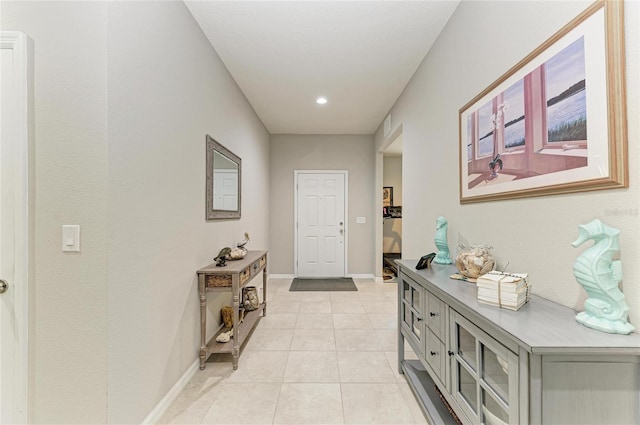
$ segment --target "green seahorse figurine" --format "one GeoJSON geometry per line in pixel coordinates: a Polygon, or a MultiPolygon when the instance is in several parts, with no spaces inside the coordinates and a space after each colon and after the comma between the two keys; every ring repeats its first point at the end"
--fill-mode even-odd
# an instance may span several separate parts
{"type": "Polygon", "coordinates": [[[434,262],[440,264],[452,264],[452,261],[450,257],[450,252],[448,247],[447,238],[448,221],[442,216],[439,216],[436,222],[436,232],[434,238],[435,244],[439,251],[433,261],[434,262]]]}
{"type": "Polygon", "coordinates": [[[576,248],[589,240],[594,240],[595,244],[583,252],[576,260],[573,267],[574,275],[579,284],[583,287],[589,296],[584,305],[585,310],[575,316],[578,322],[588,327],[609,333],[622,334],[629,334],[636,328],[627,321],[629,309],[624,295],[618,286],[622,279],[622,265],[620,260],[613,260],[619,250],[619,242],[618,238],[620,230],[603,224],[600,220],[595,219],[586,225],[579,225],[579,238],[571,244],[576,248]]]}

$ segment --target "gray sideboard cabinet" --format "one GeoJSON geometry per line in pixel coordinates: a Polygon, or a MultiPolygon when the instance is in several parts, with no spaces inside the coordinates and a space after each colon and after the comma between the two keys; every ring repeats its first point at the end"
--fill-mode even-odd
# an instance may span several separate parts
{"type": "Polygon", "coordinates": [[[536,296],[518,312],[478,303],[476,285],[448,278],[457,271],[452,266],[434,265],[430,269],[415,270],[416,260],[398,260],[399,272],[398,297],[398,368],[405,376],[425,413],[434,424],[456,424],[449,408],[463,424],[580,425],[605,425],[640,424],[640,334],[613,335],[586,328],[575,321],[576,311],[536,296]],[[412,348],[419,360],[405,360],[405,342],[412,348]],[[446,400],[448,407],[440,399],[446,400]]]}

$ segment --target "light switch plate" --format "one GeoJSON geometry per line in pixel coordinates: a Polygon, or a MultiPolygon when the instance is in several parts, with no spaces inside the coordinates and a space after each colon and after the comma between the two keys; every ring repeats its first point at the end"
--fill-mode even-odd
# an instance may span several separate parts
{"type": "Polygon", "coordinates": [[[62,252],[80,252],[80,225],[62,225],[62,252]]]}
{"type": "Polygon", "coordinates": [[[366,217],[356,217],[356,223],[358,224],[362,224],[366,223],[366,217]]]}

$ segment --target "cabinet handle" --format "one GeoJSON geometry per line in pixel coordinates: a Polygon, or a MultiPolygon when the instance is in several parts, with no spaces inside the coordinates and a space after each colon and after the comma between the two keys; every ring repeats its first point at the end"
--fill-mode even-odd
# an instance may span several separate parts
{"type": "Polygon", "coordinates": [[[416,320],[419,322],[423,320],[421,317],[417,317],[416,320]]]}
{"type": "Polygon", "coordinates": [[[431,356],[435,356],[437,353],[433,351],[430,351],[430,354],[431,356]]]}
{"type": "Polygon", "coordinates": [[[431,317],[435,317],[436,315],[436,313],[431,312],[429,314],[431,317]]]}
{"type": "Polygon", "coordinates": [[[453,356],[455,353],[452,351],[448,351],[448,355],[451,356],[453,356]]]}

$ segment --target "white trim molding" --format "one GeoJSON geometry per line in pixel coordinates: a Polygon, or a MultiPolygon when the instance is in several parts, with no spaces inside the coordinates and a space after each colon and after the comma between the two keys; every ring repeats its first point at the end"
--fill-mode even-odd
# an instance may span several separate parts
{"type": "Polygon", "coordinates": [[[12,51],[12,78],[13,84],[8,92],[3,90],[2,97],[8,97],[13,106],[11,120],[2,124],[11,128],[13,144],[10,150],[11,162],[15,171],[13,185],[9,190],[14,195],[14,274],[11,289],[14,293],[14,315],[16,322],[16,342],[13,369],[15,374],[13,381],[14,388],[13,397],[14,402],[12,420],[16,423],[30,423],[28,412],[29,377],[29,293],[33,275],[32,248],[33,216],[32,183],[31,179],[32,173],[33,145],[32,141],[33,133],[30,120],[31,100],[33,84],[33,74],[31,58],[31,42],[25,33],[14,31],[0,31],[0,48],[12,51]]]}
{"type": "Polygon", "coordinates": [[[354,279],[364,279],[375,280],[375,278],[374,274],[370,273],[368,274],[348,274],[347,277],[350,277],[354,279]]]}
{"type": "Polygon", "coordinates": [[[142,422],[143,425],[159,423],[162,417],[171,405],[177,398],[181,392],[195,375],[199,368],[199,359],[196,359],[162,399],[142,422]]]}
{"type": "Polygon", "coordinates": [[[268,274],[268,279],[293,279],[295,275],[291,274],[268,274]]]}

